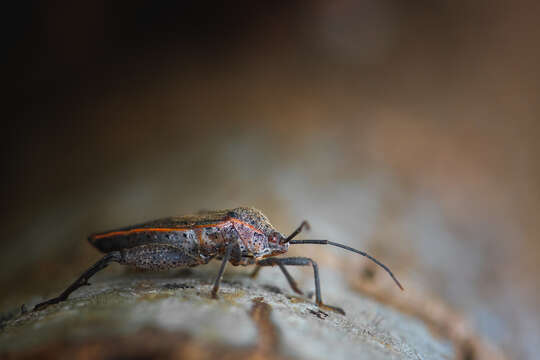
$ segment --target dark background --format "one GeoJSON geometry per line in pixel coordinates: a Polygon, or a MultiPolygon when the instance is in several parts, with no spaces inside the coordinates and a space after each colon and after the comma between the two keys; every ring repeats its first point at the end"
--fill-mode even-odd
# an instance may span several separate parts
{"type": "MultiPolygon", "coordinates": [[[[4,115],[2,211],[1,272],[2,306],[7,308],[63,286],[98,256],[84,240],[89,233],[158,217],[247,204],[263,209],[277,227],[288,233],[303,219],[311,220],[314,237],[326,237],[366,249],[391,264],[409,290],[434,295],[464,314],[480,332],[514,358],[533,358],[540,346],[538,265],[540,257],[538,214],[540,209],[539,117],[540,113],[540,31],[537,2],[449,1],[368,1],[266,3],[246,2],[116,3],[53,1],[7,11],[7,98],[4,115]]],[[[319,259],[323,266],[331,266],[334,258],[350,260],[352,268],[363,260],[325,249],[302,248],[302,252],[319,259]]]]}

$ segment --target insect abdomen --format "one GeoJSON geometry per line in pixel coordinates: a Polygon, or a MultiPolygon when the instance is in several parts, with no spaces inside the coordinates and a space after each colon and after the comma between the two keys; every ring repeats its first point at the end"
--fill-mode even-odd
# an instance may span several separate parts
{"type": "Polygon", "coordinates": [[[127,265],[132,265],[140,269],[153,270],[164,270],[178,267],[199,265],[204,263],[206,263],[199,258],[191,256],[179,248],[166,244],[149,244],[121,250],[121,259],[120,263],[127,265]]]}

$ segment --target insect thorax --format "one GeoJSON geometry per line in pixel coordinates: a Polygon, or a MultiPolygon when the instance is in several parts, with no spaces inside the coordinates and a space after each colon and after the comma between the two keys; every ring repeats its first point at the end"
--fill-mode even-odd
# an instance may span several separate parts
{"type": "Polygon", "coordinates": [[[288,251],[288,244],[280,243],[284,238],[282,234],[277,231],[270,223],[267,217],[260,211],[254,208],[240,207],[229,211],[229,216],[236,221],[233,221],[239,237],[238,242],[242,256],[254,257],[259,260],[265,257],[278,255],[288,251]]]}
{"type": "Polygon", "coordinates": [[[229,216],[233,218],[237,219],[255,228],[260,231],[267,236],[276,231],[269,221],[267,217],[259,210],[254,208],[248,207],[238,207],[229,211],[229,216]]]}

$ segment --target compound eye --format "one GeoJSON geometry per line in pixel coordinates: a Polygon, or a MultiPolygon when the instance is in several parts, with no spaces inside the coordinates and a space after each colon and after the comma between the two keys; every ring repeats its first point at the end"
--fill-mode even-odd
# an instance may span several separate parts
{"type": "Polygon", "coordinates": [[[275,234],[276,239],[276,243],[280,244],[284,244],[286,239],[286,238],[282,236],[283,235],[276,233],[278,234],[275,234]]]}
{"type": "Polygon", "coordinates": [[[279,244],[279,237],[276,233],[272,233],[269,237],[269,242],[277,244],[278,242],[279,244]]]}

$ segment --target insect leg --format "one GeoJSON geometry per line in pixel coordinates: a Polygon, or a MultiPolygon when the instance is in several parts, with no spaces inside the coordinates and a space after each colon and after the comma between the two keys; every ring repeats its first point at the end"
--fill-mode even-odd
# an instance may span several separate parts
{"type": "MultiPolygon", "coordinates": [[[[269,258],[264,261],[269,260],[273,260],[275,261],[275,265],[278,265],[281,270],[286,278],[289,284],[293,291],[301,295],[303,295],[303,293],[299,288],[296,282],[292,276],[290,274],[284,265],[280,262],[279,263],[280,258],[269,258]]],[[[254,270],[250,275],[250,277],[255,278],[260,270],[262,266],[257,264],[255,269],[254,270]]]]}
{"type": "Polygon", "coordinates": [[[257,277],[259,272],[260,272],[261,267],[260,265],[256,265],[255,269],[253,271],[250,275],[251,278],[255,278],[257,277]]]}
{"type": "Polygon", "coordinates": [[[230,257],[232,248],[234,243],[230,242],[226,247],[226,251],[224,256],[217,276],[211,293],[213,298],[217,300],[217,293],[219,289],[220,284],[225,268],[226,265],[230,257]]]}
{"type": "Polygon", "coordinates": [[[86,285],[90,285],[88,282],[89,279],[98,272],[106,267],[112,262],[121,262],[121,256],[120,252],[116,251],[107,254],[87,270],[73,283],[57,297],[53,298],[49,300],[38,304],[34,307],[33,311],[41,310],[45,308],[50,305],[58,303],[66,300],[70,294],[80,287],[86,285]]]}
{"type": "Polygon", "coordinates": [[[318,266],[316,262],[309,258],[301,257],[291,257],[289,258],[269,258],[261,260],[257,264],[261,266],[273,266],[279,263],[283,265],[298,266],[307,266],[311,265],[313,267],[314,275],[315,287],[316,301],[317,305],[321,308],[326,309],[337,312],[341,314],[345,315],[345,313],[341,308],[327,305],[322,302],[319,273],[318,270],[318,266]]]}

